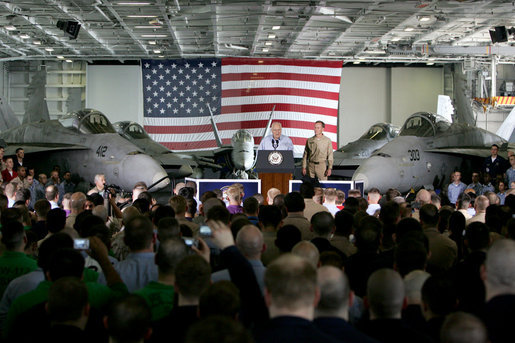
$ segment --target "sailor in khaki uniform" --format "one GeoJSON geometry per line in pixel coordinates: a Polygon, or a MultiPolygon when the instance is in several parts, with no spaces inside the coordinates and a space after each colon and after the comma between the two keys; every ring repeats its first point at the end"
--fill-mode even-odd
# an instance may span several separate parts
{"type": "Polygon", "coordinates": [[[305,175],[307,171],[310,178],[314,178],[315,176],[320,180],[327,180],[327,177],[331,175],[331,171],[333,167],[333,154],[332,141],[327,137],[323,135],[325,124],[321,121],[317,121],[315,124],[315,135],[307,140],[302,162],[302,174],[305,175]]]}

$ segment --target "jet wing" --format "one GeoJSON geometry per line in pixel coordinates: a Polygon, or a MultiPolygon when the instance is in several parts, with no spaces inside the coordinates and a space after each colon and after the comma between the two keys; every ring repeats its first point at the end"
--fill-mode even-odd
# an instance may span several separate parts
{"type": "Polygon", "coordinates": [[[65,150],[86,150],[90,148],[80,145],[64,144],[42,143],[36,144],[38,143],[30,144],[24,143],[20,144],[9,142],[7,147],[5,149],[5,156],[14,155],[17,148],[22,148],[26,154],[42,152],[54,151],[65,150]]]}

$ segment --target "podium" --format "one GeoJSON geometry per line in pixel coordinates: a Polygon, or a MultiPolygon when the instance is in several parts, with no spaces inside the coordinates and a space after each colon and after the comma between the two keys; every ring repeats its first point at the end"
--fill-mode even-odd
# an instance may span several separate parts
{"type": "Polygon", "coordinates": [[[255,169],[258,173],[259,177],[261,180],[261,191],[265,199],[267,198],[267,193],[270,188],[276,188],[280,190],[282,194],[287,194],[289,189],[289,180],[291,180],[294,172],[294,167],[293,151],[287,150],[258,150],[257,160],[255,169]]]}

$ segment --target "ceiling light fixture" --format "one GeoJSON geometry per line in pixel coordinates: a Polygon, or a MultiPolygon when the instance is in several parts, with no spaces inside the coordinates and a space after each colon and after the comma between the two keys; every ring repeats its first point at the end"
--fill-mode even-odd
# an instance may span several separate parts
{"type": "Polygon", "coordinates": [[[22,39],[27,39],[31,37],[27,34],[21,34],[20,37],[22,39]]]}
{"type": "Polygon", "coordinates": [[[353,21],[350,17],[341,15],[339,15],[335,16],[336,19],[352,24],[353,22],[353,21]]]}
{"type": "Polygon", "coordinates": [[[67,64],[68,63],[72,63],[73,61],[69,59],[66,59],[67,64]]]}
{"type": "Polygon", "coordinates": [[[156,54],[161,54],[162,51],[158,49],[154,49],[153,52],[156,54]]]}
{"type": "Polygon", "coordinates": [[[16,27],[12,25],[8,25],[4,27],[5,29],[9,31],[13,31],[16,30],[16,27]]]}
{"type": "Polygon", "coordinates": [[[155,15],[129,15],[126,17],[131,18],[157,18],[157,16],[155,15]]]}
{"type": "Polygon", "coordinates": [[[162,25],[137,25],[135,26],[134,27],[134,28],[139,29],[157,29],[162,28],[162,25]]]}
{"type": "Polygon", "coordinates": [[[365,51],[364,52],[364,53],[369,54],[383,54],[387,53],[383,50],[367,50],[365,51]]]}
{"type": "Polygon", "coordinates": [[[414,31],[414,28],[412,27],[407,27],[403,30],[406,32],[410,32],[414,31]]]}
{"type": "Polygon", "coordinates": [[[274,25],[276,26],[272,26],[272,30],[278,30],[282,27],[279,25],[274,25]]]}
{"type": "Polygon", "coordinates": [[[268,48],[264,48],[263,47],[262,52],[269,52],[269,49],[268,48]]]}
{"type": "Polygon", "coordinates": [[[401,38],[399,37],[395,37],[391,39],[392,42],[396,42],[401,40],[401,38]]]}
{"type": "Polygon", "coordinates": [[[161,58],[165,58],[165,56],[164,55],[160,55],[157,57],[161,58]]]}
{"type": "Polygon", "coordinates": [[[426,63],[426,65],[430,66],[436,64],[433,62],[430,62],[426,63]]]}
{"type": "Polygon", "coordinates": [[[117,5],[134,6],[144,6],[149,5],[152,3],[148,2],[117,2],[117,5]]]}
{"type": "Polygon", "coordinates": [[[59,58],[57,59],[63,59],[66,57],[59,55],[55,57],[59,58]]]}
{"type": "Polygon", "coordinates": [[[270,46],[274,43],[268,41],[264,43],[266,44],[264,45],[270,46]]]}
{"type": "Polygon", "coordinates": [[[142,34],[141,37],[146,38],[165,38],[168,36],[165,34],[142,34]]]}
{"type": "Polygon", "coordinates": [[[358,61],[354,61],[353,64],[359,64],[362,62],[358,61]]]}
{"type": "Polygon", "coordinates": [[[427,22],[431,20],[431,17],[429,16],[420,16],[416,19],[418,19],[418,21],[423,22],[427,22]]]}
{"type": "Polygon", "coordinates": [[[44,49],[48,52],[50,52],[54,51],[54,49],[50,47],[48,47],[44,49]]]}
{"type": "Polygon", "coordinates": [[[236,45],[231,43],[227,43],[223,45],[227,48],[239,50],[248,50],[248,47],[241,45],[236,45]]]}
{"type": "Polygon", "coordinates": [[[274,34],[269,34],[268,37],[270,39],[275,39],[276,37],[276,35],[274,34]]]}
{"type": "Polygon", "coordinates": [[[149,41],[148,43],[151,45],[156,45],[156,41],[149,41]]]}
{"type": "Polygon", "coordinates": [[[39,40],[34,40],[33,43],[35,45],[41,45],[41,41],[39,40]]]}

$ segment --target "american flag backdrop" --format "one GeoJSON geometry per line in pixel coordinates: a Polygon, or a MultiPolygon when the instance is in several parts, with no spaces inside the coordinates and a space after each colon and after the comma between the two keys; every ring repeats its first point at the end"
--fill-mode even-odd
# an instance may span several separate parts
{"type": "Polygon", "coordinates": [[[339,93],[342,65],[342,61],[327,61],[249,58],[205,58],[207,59],[142,60],[142,67],[144,102],[144,127],[152,138],[174,151],[207,150],[217,147],[210,119],[208,103],[213,113],[223,144],[230,144],[231,137],[239,129],[248,129],[254,137],[255,145],[260,143],[271,111],[274,106],[273,121],[282,122],[283,134],[291,138],[295,146],[295,157],[302,156],[306,139],[314,135],[314,121],[321,120],[326,124],[325,133],[333,142],[333,148],[337,149],[337,126],[339,93]]]}

